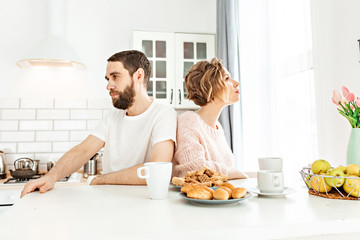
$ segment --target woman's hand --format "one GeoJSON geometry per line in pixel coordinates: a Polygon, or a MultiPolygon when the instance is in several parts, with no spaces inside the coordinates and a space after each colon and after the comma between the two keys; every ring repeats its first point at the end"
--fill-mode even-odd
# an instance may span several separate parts
{"type": "Polygon", "coordinates": [[[230,168],[229,170],[228,168],[228,178],[229,180],[234,179],[245,179],[249,177],[243,172],[239,170],[234,168],[230,168]]]}

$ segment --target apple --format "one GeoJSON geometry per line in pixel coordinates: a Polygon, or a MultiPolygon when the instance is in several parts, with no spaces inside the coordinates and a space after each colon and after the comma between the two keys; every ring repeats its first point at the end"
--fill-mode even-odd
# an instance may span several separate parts
{"type": "Polygon", "coordinates": [[[359,196],[360,178],[354,175],[349,176],[352,177],[356,177],[354,178],[347,178],[343,186],[344,191],[354,197],[359,197],[359,196]]]}
{"type": "Polygon", "coordinates": [[[335,168],[335,170],[339,170],[343,172],[345,175],[347,173],[346,169],[348,168],[344,166],[339,166],[335,168]]]}
{"type": "Polygon", "coordinates": [[[325,182],[329,185],[333,187],[339,188],[340,187],[344,184],[345,180],[345,173],[340,169],[337,168],[333,169],[329,169],[326,173],[327,176],[333,176],[331,177],[325,177],[325,182]]]}
{"type": "MultiPolygon", "coordinates": [[[[312,176],[310,182],[313,189],[318,192],[329,192],[332,188],[333,187],[329,185],[325,182],[324,178],[326,177],[318,176],[312,176]]],[[[322,175],[326,175],[323,173],[319,174],[322,175]]]]}
{"type": "Polygon", "coordinates": [[[328,161],[321,159],[314,161],[311,167],[311,169],[314,174],[325,173],[331,168],[331,167],[328,161]]]}
{"type": "Polygon", "coordinates": [[[350,164],[347,166],[347,170],[346,170],[348,175],[351,175],[360,176],[360,166],[359,166],[356,164],[350,164]]]}

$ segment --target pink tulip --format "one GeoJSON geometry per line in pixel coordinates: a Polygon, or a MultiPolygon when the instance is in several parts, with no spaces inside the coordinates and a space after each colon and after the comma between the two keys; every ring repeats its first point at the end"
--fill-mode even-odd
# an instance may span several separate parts
{"type": "Polygon", "coordinates": [[[339,101],[340,102],[342,98],[339,92],[335,90],[333,90],[333,95],[332,100],[334,104],[339,105],[339,101]]]}
{"type": "Polygon", "coordinates": [[[341,88],[343,96],[346,98],[346,96],[350,93],[348,89],[344,86],[341,88]]]}
{"type": "Polygon", "coordinates": [[[342,106],[346,106],[347,102],[344,100],[346,99],[342,99],[341,102],[342,106]]]}
{"type": "Polygon", "coordinates": [[[357,108],[358,106],[360,109],[360,98],[358,97],[356,101],[357,108]]]}
{"type": "Polygon", "coordinates": [[[348,102],[351,102],[355,100],[355,96],[354,93],[348,93],[345,97],[348,102]]]}
{"type": "Polygon", "coordinates": [[[356,108],[352,105],[350,105],[350,107],[352,110],[353,112],[355,109],[356,108]]]}

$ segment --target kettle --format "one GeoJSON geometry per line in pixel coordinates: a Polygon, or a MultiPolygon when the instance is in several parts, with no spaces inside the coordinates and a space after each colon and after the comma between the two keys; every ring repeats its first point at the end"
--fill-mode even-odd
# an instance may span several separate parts
{"type": "Polygon", "coordinates": [[[2,179],[6,178],[5,160],[5,155],[3,151],[0,151],[0,179],[2,179]]]}
{"type": "Polygon", "coordinates": [[[15,170],[21,170],[32,169],[34,165],[34,161],[33,160],[29,158],[23,157],[18,159],[14,162],[15,170]]]}

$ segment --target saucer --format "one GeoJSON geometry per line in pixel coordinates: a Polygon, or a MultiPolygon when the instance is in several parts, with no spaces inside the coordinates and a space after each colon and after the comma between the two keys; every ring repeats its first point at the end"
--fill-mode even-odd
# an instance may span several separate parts
{"type": "Polygon", "coordinates": [[[274,197],[285,196],[287,194],[293,193],[296,192],[296,189],[288,187],[284,187],[284,188],[283,192],[271,193],[265,193],[261,192],[259,188],[255,186],[256,187],[251,187],[247,188],[248,191],[254,193],[258,194],[260,196],[270,196],[274,197]]]}

